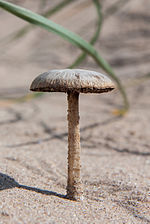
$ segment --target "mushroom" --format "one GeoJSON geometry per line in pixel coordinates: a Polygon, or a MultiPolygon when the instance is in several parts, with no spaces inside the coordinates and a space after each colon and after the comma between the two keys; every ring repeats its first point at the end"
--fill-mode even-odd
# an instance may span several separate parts
{"type": "Polygon", "coordinates": [[[33,81],[31,85],[30,90],[34,91],[47,92],[63,92],[67,93],[68,103],[68,170],[67,193],[67,198],[74,200],[79,201],[83,199],[83,189],[80,176],[81,169],[80,154],[80,142],[79,119],[79,93],[101,93],[110,91],[116,88],[110,79],[104,75],[97,72],[93,71],[78,69],[64,69],[62,70],[51,70],[40,75],[33,81]]]}

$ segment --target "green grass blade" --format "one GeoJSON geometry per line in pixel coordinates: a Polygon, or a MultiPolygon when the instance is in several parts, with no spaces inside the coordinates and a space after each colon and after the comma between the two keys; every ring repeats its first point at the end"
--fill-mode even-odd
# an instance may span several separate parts
{"type": "MultiPolygon", "coordinates": [[[[90,41],[90,44],[94,45],[94,44],[97,40],[99,36],[101,28],[102,21],[102,17],[101,6],[99,2],[99,0],[93,0],[93,2],[96,7],[97,13],[98,15],[98,19],[96,31],[94,34],[94,35],[90,41]]],[[[82,63],[82,61],[86,58],[87,54],[88,53],[83,52],[85,53],[81,53],[77,59],[69,66],[67,67],[69,68],[73,68],[77,66],[82,63]]]]}
{"type": "MultiPolygon", "coordinates": [[[[1,41],[1,42],[4,46],[4,44],[9,44],[11,42],[21,38],[34,28],[36,27],[31,24],[28,24],[18,30],[14,32],[7,37],[4,37],[1,41]]],[[[41,14],[45,17],[49,17],[57,12],[68,4],[72,2],[72,0],[65,0],[59,3],[59,4],[55,6],[51,9],[49,9],[45,12],[41,14]]]]}
{"type": "Polygon", "coordinates": [[[39,26],[43,28],[60,36],[74,45],[78,47],[86,52],[93,57],[99,66],[108,73],[117,84],[120,91],[123,97],[124,103],[124,109],[127,110],[129,106],[126,94],[124,89],[120,81],[115,74],[112,69],[109,65],[98,53],[93,47],[93,46],[81,38],[81,37],[74,33],[55,23],[50,20],[49,20],[44,17],[24,8],[20,7],[16,5],[3,0],[0,0],[0,7],[21,18],[31,23],[39,26]]]}

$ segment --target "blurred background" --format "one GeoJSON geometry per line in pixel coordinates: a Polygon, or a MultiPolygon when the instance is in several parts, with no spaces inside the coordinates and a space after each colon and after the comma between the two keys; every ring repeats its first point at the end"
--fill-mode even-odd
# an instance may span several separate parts
{"type": "MultiPolygon", "coordinates": [[[[66,94],[58,93],[46,93],[39,97],[30,94],[29,88],[32,81],[36,76],[48,70],[69,67],[78,57],[82,53],[79,49],[58,36],[40,28],[31,25],[0,8],[0,186],[3,208],[0,213],[0,219],[6,223],[6,218],[11,220],[8,223],[49,223],[50,214],[58,224],[63,222],[67,223],[150,223],[149,195],[150,165],[150,99],[150,0],[99,0],[100,5],[99,14],[93,0],[12,0],[8,1],[45,15],[55,22],[82,36],[85,40],[90,41],[93,37],[96,41],[93,45],[100,54],[112,67],[116,75],[121,81],[125,89],[130,105],[128,113],[123,117],[114,115],[114,111],[124,104],[119,89],[106,94],[80,94],[80,120],[82,159],[82,177],[85,188],[85,200],[80,204],[73,204],[58,197],[58,194],[65,194],[67,175],[67,109],[66,94]],[[18,183],[22,185],[17,189],[18,183]],[[102,17],[102,25],[99,18],[102,17]],[[12,217],[16,218],[14,222],[12,217]]],[[[106,74],[95,62],[91,57],[87,56],[84,61],[76,67],[93,70],[106,74]]]]}
{"type": "MultiPolygon", "coordinates": [[[[65,68],[72,64],[81,52],[79,49],[56,35],[37,27],[30,25],[26,22],[5,11],[0,9],[0,60],[0,77],[2,81],[0,84],[0,101],[4,98],[10,98],[23,96],[28,93],[29,86],[33,78],[39,74],[50,69],[59,68],[65,68]]],[[[136,80],[137,85],[146,81],[149,76],[150,46],[150,31],[149,27],[150,19],[149,11],[150,7],[150,2],[146,0],[107,0],[103,1],[99,1],[101,5],[102,22],[100,34],[94,46],[102,56],[107,60],[114,70],[117,76],[122,80],[126,86],[134,84],[130,79],[140,78],[139,81],[136,80]]],[[[95,32],[98,21],[98,17],[97,12],[92,0],[75,0],[65,1],[57,0],[53,1],[45,0],[38,0],[34,1],[28,0],[12,0],[12,2],[41,14],[51,12],[48,17],[55,22],[60,24],[78,34],[89,42],[95,32]]],[[[103,71],[96,64],[92,58],[88,57],[77,67],[94,70],[103,71]]],[[[130,98],[129,93],[127,98],[130,98]]]]}

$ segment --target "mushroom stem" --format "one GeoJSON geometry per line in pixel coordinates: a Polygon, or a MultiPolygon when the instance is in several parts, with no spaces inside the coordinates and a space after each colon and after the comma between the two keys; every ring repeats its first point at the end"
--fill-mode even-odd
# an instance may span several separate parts
{"type": "Polygon", "coordinates": [[[80,201],[82,197],[83,193],[82,185],[80,177],[81,166],[80,159],[80,140],[79,121],[79,93],[74,93],[68,92],[68,175],[67,192],[67,196],[68,198],[73,200],[80,201]]]}

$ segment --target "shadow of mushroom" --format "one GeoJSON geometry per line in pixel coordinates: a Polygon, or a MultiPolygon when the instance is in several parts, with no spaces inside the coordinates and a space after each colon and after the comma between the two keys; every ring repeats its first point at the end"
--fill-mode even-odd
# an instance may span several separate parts
{"type": "Polygon", "coordinates": [[[15,179],[5,174],[1,173],[0,174],[0,190],[4,190],[14,188],[20,188],[26,190],[33,191],[37,193],[40,193],[46,195],[55,196],[61,198],[67,199],[65,195],[60,194],[53,191],[44,190],[39,188],[33,187],[28,186],[19,184],[15,179]]]}
{"type": "Polygon", "coordinates": [[[0,190],[3,190],[13,188],[20,186],[19,185],[16,181],[14,181],[16,180],[11,177],[5,174],[0,173],[0,190]]]}

